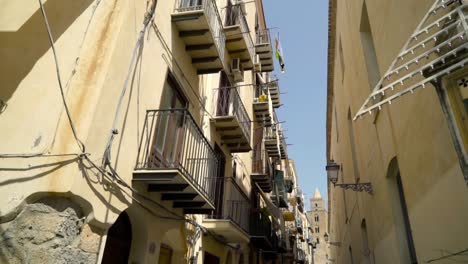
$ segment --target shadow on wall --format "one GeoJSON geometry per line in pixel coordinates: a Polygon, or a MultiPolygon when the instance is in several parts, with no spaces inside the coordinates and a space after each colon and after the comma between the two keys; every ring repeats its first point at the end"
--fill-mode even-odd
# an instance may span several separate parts
{"type": "MultiPolygon", "coordinates": [[[[0,32],[0,69],[0,82],[2,86],[0,90],[0,99],[6,103],[10,99],[20,83],[31,70],[35,64],[50,48],[50,44],[45,26],[43,17],[38,3],[38,10],[24,23],[18,31],[14,32],[0,32]]],[[[92,0],[48,0],[44,5],[52,32],[52,35],[56,41],[84,11],[92,2],[92,0]]]]}

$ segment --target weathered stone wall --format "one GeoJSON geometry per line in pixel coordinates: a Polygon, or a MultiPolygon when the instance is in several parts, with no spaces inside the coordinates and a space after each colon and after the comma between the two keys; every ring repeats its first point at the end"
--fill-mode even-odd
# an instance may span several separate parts
{"type": "Polygon", "coordinates": [[[70,200],[66,198],[54,197],[47,197],[36,202],[25,206],[16,217],[9,222],[2,228],[0,238],[0,263],[72,263],[81,264],[96,263],[101,236],[92,231],[90,226],[85,223],[85,217],[80,207],[70,200]]]}

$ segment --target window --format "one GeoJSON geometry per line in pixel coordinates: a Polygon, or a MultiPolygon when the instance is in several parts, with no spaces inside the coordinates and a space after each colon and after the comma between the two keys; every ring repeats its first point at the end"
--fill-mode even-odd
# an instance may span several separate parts
{"type": "Polygon", "coordinates": [[[314,218],[316,223],[317,222],[319,221],[319,216],[317,215],[316,214],[314,218]]]}
{"type": "Polygon", "coordinates": [[[361,225],[361,234],[362,240],[363,254],[366,261],[364,262],[367,263],[371,263],[370,260],[370,252],[368,240],[368,235],[367,230],[366,221],[367,220],[363,219],[361,225]]]}
{"type": "Polygon", "coordinates": [[[219,116],[225,116],[229,115],[230,106],[231,107],[237,107],[235,106],[231,106],[232,102],[232,99],[230,99],[231,88],[232,88],[228,77],[224,71],[223,70],[220,74],[220,81],[219,86],[220,88],[218,92],[218,96],[216,110],[216,115],[219,116]]]}
{"type": "Polygon", "coordinates": [[[336,105],[334,108],[334,113],[335,125],[336,137],[336,141],[339,142],[339,135],[338,122],[338,118],[337,114],[336,105]]]}
{"type": "Polygon", "coordinates": [[[211,254],[210,253],[205,251],[204,254],[204,264],[220,264],[220,258],[218,256],[211,254]]]}
{"type": "MultiPolygon", "coordinates": [[[[343,204],[345,216],[345,224],[349,223],[348,222],[348,212],[347,207],[346,190],[344,189],[342,189],[343,199],[343,204]]],[[[342,184],[344,181],[343,177],[345,176],[341,177],[342,184]]],[[[343,173],[342,168],[344,166],[341,166],[341,173],[343,173]]]]}
{"type": "Polygon", "coordinates": [[[316,238],[316,242],[318,245],[320,241],[318,237],[316,238]]]}
{"type": "Polygon", "coordinates": [[[357,182],[360,178],[360,174],[358,165],[356,148],[354,132],[353,127],[353,122],[350,108],[348,108],[348,133],[351,150],[352,162],[353,160],[354,177],[357,182]]]}
{"type": "Polygon", "coordinates": [[[230,0],[228,0],[225,9],[226,18],[225,19],[225,25],[228,26],[236,25],[237,15],[230,0]]]}
{"type": "Polygon", "coordinates": [[[395,227],[397,234],[397,241],[400,252],[401,262],[415,264],[417,263],[417,257],[413,240],[410,221],[408,214],[405,197],[403,185],[396,157],[395,156],[390,163],[387,174],[389,183],[389,192],[392,210],[393,210],[395,227]]]}
{"type": "Polygon", "coordinates": [[[360,27],[360,33],[361,43],[365,60],[365,63],[367,68],[368,80],[371,91],[376,86],[380,78],[380,72],[378,66],[376,52],[373,39],[369,18],[365,1],[364,1],[362,9],[360,27]]]}
{"type": "Polygon", "coordinates": [[[349,246],[349,251],[350,263],[353,264],[354,264],[353,254],[351,246],[349,246]]]}
{"type": "Polygon", "coordinates": [[[318,233],[319,233],[319,227],[317,225],[315,228],[315,232],[318,233]]]}
{"type": "Polygon", "coordinates": [[[159,259],[158,263],[163,264],[170,264],[171,262],[173,252],[171,248],[168,246],[164,244],[161,244],[160,248],[159,259]]]}
{"type": "Polygon", "coordinates": [[[340,36],[339,45],[339,52],[340,62],[342,78],[342,83],[344,80],[345,66],[344,61],[344,57],[341,38],[340,36]]]}
{"type": "Polygon", "coordinates": [[[318,205],[319,204],[315,203],[315,207],[318,207],[318,205]]]}

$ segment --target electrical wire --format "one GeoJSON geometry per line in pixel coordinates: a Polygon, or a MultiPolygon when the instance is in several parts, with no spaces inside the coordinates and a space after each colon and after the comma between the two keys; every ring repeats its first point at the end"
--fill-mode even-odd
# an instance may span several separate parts
{"type": "MultiPolygon", "coordinates": [[[[139,192],[124,181],[117,173],[110,163],[110,149],[116,130],[116,125],[122,102],[128,86],[129,77],[131,73],[131,69],[135,62],[137,52],[141,46],[147,28],[150,23],[156,26],[153,21],[157,2],[153,2],[150,14],[145,15],[144,27],[140,33],[136,44],[134,50],[126,79],[119,100],[111,131],[104,155],[106,165],[112,171],[109,172],[95,164],[88,156],[85,152],[86,149],[84,144],[78,137],[66,100],[61,78],[58,58],[51,30],[45,10],[42,1],[38,0],[45,24],[54,58],[57,78],[62,100],[73,135],[82,153],[78,154],[45,154],[22,155],[22,157],[55,156],[76,155],[85,159],[106,178],[116,181],[116,185],[119,189],[152,215],[159,218],[170,220],[184,221],[197,227],[202,229],[206,233],[210,235],[219,242],[234,249],[238,247],[234,247],[223,241],[215,234],[193,220],[184,217],[179,215],[147,196],[139,192]],[[156,213],[139,200],[125,190],[123,187],[127,188],[137,195],[149,202],[174,215],[174,217],[160,215],[156,213]]],[[[204,107],[203,103],[200,101],[205,111],[209,113],[204,107]]],[[[7,157],[10,155],[1,155],[0,157],[7,157]]]]}
{"type": "MultiPolygon", "coordinates": [[[[0,154],[0,158],[26,158],[45,157],[56,157],[75,156],[79,156],[83,154],[83,153],[73,153],[55,154],[47,154],[39,153],[37,154],[0,154]]],[[[88,154],[89,153],[84,153],[86,154],[88,154]]]]}
{"type": "Polygon", "coordinates": [[[468,249],[464,249],[464,250],[459,251],[451,254],[445,255],[441,257],[431,259],[426,261],[426,263],[429,263],[445,259],[452,257],[453,257],[465,254],[466,253],[468,253],[468,249]]]}
{"type": "Polygon", "coordinates": [[[129,85],[128,85],[131,78],[132,72],[133,67],[136,66],[135,62],[139,53],[140,55],[142,45],[144,40],[144,36],[150,23],[153,21],[156,7],[156,2],[155,0],[149,10],[151,11],[146,14],[142,29],[139,33],[136,43],[133,50],[131,60],[128,69],[126,78],[123,85],[114,116],[111,130],[106,144],[103,161],[105,166],[110,164],[110,159],[112,143],[115,136],[118,132],[117,127],[117,123],[122,105],[122,103],[129,85]]]}
{"type": "Polygon", "coordinates": [[[118,188],[127,195],[145,210],[149,212],[152,215],[158,218],[170,220],[182,221],[190,224],[201,229],[205,233],[211,236],[217,241],[233,249],[238,249],[230,245],[221,239],[213,232],[207,229],[195,221],[176,214],[166,207],[158,202],[143,194],[139,192],[135,189],[128,185],[115,171],[109,172],[103,169],[93,162],[88,156],[83,156],[87,161],[104,176],[111,180],[116,180],[118,188]],[[160,215],[156,213],[142,202],[126,191],[121,187],[126,187],[134,193],[149,202],[158,206],[159,207],[172,214],[176,217],[164,216],[160,215]]]}
{"type": "Polygon", "coordinates": [[[79,139],[68,107],[65,96],[64,91],[62,84],[58,59],[57,53],[55,47],[54,41],[51,30],[45,10],[43,5],[42,0],[38,0],[40,6],[41,12],[43,16],[49,39],[55,63],[55,66],[58,84],[60,89],[61,96],[63,103],[72,132],[78,146],[83,154],[85,151],[85,146],[83,142],[79,139]]]}
{"type": "MultiPolygon", "coordinates": [[[[79,54],[80,54],[87,36],[91,23],[93,20],[96,10],[101,2],[101,0],[97,0],[94,6],[89,19],[86,27],[84,31],[83,37],[80,43],[78,50],[78,55],[75,59],[75,63],[68,79],[65,85],[65,96],[67,95],[69,86],[70,85],[75,74],[77,68],[79,64],[80,58],[79,54]]],[[[4,154],[0,154],[0,158],[23,158],[44,157],[51,157],[66,156],[79,155],[78,153],[62,154],[46,154],[47,151],[44,150],[39,153],[18,153],[10,154],[12,153],[4,154]]],[[[59,114],[59,115],[51,145],[49,146],[49,150],[53,148],[55,141],[63,110],[59,114]]],[[[1,107],[1,100],[0,105],[1,107]]],[[[1,114],[1,109],[0,112],[1,114]]]]}

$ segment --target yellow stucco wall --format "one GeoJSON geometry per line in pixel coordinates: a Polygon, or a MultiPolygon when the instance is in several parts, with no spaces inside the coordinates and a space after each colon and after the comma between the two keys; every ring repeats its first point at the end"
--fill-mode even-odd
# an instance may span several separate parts
{"type": "MultiPolygon", "coordinates": [[[[362,220],[366,220],[370,251],[375,263],[406,263],[400,257],[400,243],[395,227],[395,218],[392,203],[396,198],[390,191],[391,180],[387,176],[388,167],[392,158],[397,157],[403,185],[418,261],[422,262],[442,255],[441,250],[456,252],[465,248],[468,241],[465,234],[468,217],[468,192],[448,128],[447,122],[443,115],[435,88],[423,89],[404,96],[382,108],[377,117],[373,115],[353,122],[351,128],[348,121],[348,109],[354,115],[370,92],[359,29],[364,0],[359,1],[337,1],[337,19],[334,64],[334,86],[333,111],[331,123],[331,134],[330,157],[341,165],[340,179],[347,183],[354,182],[355,178],[349,133],[352,128],[354,132],[358,170],[361,182],[371,182],[375,194],[357,193],[347,190],[344,197],[344,190],[331,186],[329,197],[331,204],[330,212],[331,222],[330,229],[332,241],[342,241],[342,247],[331,247],[331,257],[339,263],[350,263],[349,247],[352,248],[355,263],[364,263],[361,226],[362,220]],[[343,51],[344,69],[342,69],[340,61],[340,41],[343,51]]],[[[404,0],[395,1],[366,1],[379,70],[383,74],[434,1],[404,0]]]]}

